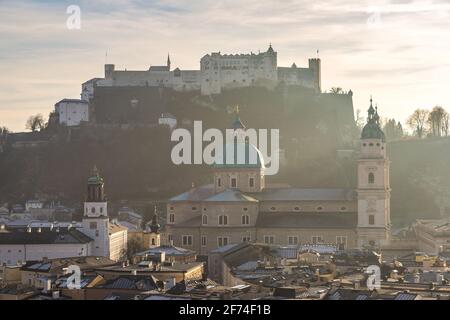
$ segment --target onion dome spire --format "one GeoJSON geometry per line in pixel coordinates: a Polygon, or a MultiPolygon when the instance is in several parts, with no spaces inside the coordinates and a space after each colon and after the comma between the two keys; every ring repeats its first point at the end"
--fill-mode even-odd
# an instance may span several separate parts
{"type": "Polygon", "coordinates": [[[370,102],[370,106],[368,110],[368,114],[367,123],[364,127],[361,134],[361,139],[379,139],[385,142],[385,135],[381,128],[379,123],[380,117],[378,114],[378,107],[373,108],[373,100],[371,96],[370,102]]]}
{"type": "Polygon", "coordinates": [[[160,227],[160,225],[158,223],[157,206],[155,205],[154,209],[154,213],[151,222],[150,227],[150,231],[153,233],[159,233],[160,227]]]}

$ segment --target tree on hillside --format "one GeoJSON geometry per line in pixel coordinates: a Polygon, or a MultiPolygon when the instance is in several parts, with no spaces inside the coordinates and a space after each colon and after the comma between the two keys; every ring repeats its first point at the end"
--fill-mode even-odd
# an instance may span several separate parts
{"type": "Polygon", "coordinates": [[[402,126],[400,122],[396,122],[396,120],[394,119],[388,119],[385,123],[383,129],[384,132],[388,141],[390,141],[402,138],[404,134],[402,126]]]}
{"type": "Polygon", "coordinates": [[[442,133],[444,136],[448,136],[449,134],[449,124],[450,116],[448,112],[445,112],[445,113],[442,120],[442,133]]]}
{"type": "Polygon", "coordinates": [[[417,137],[421,138],[424,136],[425,130],[426,121],[427,121],[429,113],[427,110],[423,109],[416,109],[411,116],[407,119],[406,124],[412,129],[414,133],[417,137]]]}
{"type": "Polygon", "coordinates": [[[431,134],[436,137],[442,137],[443,122],[446,112],[441,106],[437,106],[433,108],[428,117],[428,122],[431,134]]]}
{"type": "Polygon", "coordinates": [[[30,116],[28,119],[26,123],[26,129],[30,130],[33,132],[44,129],[46,124],[42,114],[36,114],[38,115],[30,116]]]}
{"type": "Polygon", "coordinates": [[[5,127],[0,127],[0,152],[2,152],[3,151],[5,146],[6,146],[8,135],[11,132],[5,127]]]}

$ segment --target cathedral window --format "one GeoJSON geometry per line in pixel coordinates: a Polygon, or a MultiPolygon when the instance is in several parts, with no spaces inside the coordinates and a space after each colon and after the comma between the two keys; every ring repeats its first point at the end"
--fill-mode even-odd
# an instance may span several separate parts
{"type": "Polygon", "coordinates": [[[264,243],[267,244],[274,244],[275,240],[275,237],[271,235],[268,235],[264,236],[264,243]]]}
{"type": "Polygon", "coordinates": [[[315,244],[319,244],[324,242],[324,240],[322,236],[312,236],[312,243],[315,244]]]}
{"type": "Polygon", "coordinates": [[[208,216],[207,215],[203,215],[202,218],[202,223],[203,225],[207,225],[208,223],[208,216]]]}
{"type": "Polygon", "coordinates": [[[185,246],[192,246],[193,242],[193,236],[191,235],[183,235],[182,238],[182,245],[185,246]]]}
{"type": "Polygon", "coordinates": [[[374,184],[375,178],[374,174],[371,172],[370,174],[369,172],[368,179],[368,183],[370,184],[374,184]]]}
{"type": "Polygon", "coordinates": [[[228,225],[228,216],[224,215],[220,215],[218,218],[219,222],[219,225],[228,225]]]}
{"type": "Polygon", "coordinates": [[[288,236],[288,245],[297,245],[299,241],[298,236],[288,236]]]}
{"type": "Polygon", "coordinates": [[[218,247],[220,247],[228,245],[229,241],[229,237],[219,237],[217,238],[218,240],[218,247]]]}

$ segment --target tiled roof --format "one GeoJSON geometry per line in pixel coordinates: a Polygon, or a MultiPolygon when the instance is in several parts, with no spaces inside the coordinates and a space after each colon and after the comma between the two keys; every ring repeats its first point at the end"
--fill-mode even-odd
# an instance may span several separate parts
{"type": "Polygon", "coordinates": [[[169,201],[201,201],[207,198],[208,198],[214,194],[214,185],[210,184],[209,185],[205,185],[200,187],[193,188],[190,190],[186,192],[171,198],[169,201]]]}
{"type": "Polygon", "coordinates": [[[228,189],[220,193],[214,195],[204,200],[204,201],[209,202],[258,202],[258,200],[254,199],[254,198],[244,194],[238,190],[236,189],[228,189]]]}
{"type": "Polygon", "coordinates": [[[258,200],[265,201],[352,201],[356,199],[356,193],[354,189],[350,189],[330,188],[326,189],[316,188],[277,188],[273,189],[266,189],[260,193],[254,193],[250,195],[258,200]]]}
{"type": "Polygon", "coordinates": [[[35,231],[31,232],[22,231],[18,230],[9,230],[0,232],[0,244],[77,244],[88,243],[92,241],[92,239],[80,231],[72,228],[73,229],[60,229],[60,232],[56,232],[56,229],[51,231],[44,229],[40,232],[35,231]]]}
{"type": "Polygon", "coordinates": [[[96,257],[90,256],[88,257],[78,257],[68,258],[52,259],[45,261],[31,261],[25,264],[21,269],[21,270],[41,272],[57,272],[71,265],[76,265],[83,269],[96,268],[104,266],[111,266],[117,263],[105,257],[96,257]]]}
{"type": "Polygon", "coordinates": [[[263,212],[259,214],[257,222],[257,227],[276,228],[313,228],[324,229],[329,228],[333,229],[344,228],[344,229],[351,228],[355,228],[357,224],[357,213],[343,213],[339,212],[335,213],[318,213],[314,212],[310,213],[306,212],[297,213],[287,212],[263,212]]]}
{"type": "Polygon", "coordinates": [[[196,255],[195,251],[190,250],[183,248],[172,246],[160,246],[158,247],[149,249],[145,251],[137,253],[136,255],[139,256],[143,256],[151,254],[157,254],[155,253],[165,252],[166,257],[167,256],[187,256],[196,255]]]}

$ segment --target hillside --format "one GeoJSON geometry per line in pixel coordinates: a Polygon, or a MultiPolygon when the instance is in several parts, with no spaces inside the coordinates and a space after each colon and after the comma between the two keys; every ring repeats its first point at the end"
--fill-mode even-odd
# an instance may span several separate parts
{"type": "Polygon", "coordinates": [[[191,92],[174,92],[170,90],[150,88],[128,88],[99,88],[94,99],[94,115],[97,123],[70,130],[62,128],[33,135],[33,139],[48,139],[48,143],[32,148],[17,149],[10,146],[0,156],[0,201],[20,202],[39,195],[69,203],[80,203],[84,197],[86,180],[93,166],[97,165],[106,181],[108,197],[112,201],[148,199],[164,199],[187,189],[193,184],[210,183],[211,168],[204,166],[174,166],[170,160],[170,152],[173,145],[170,141],[170,133],[166,128],[154,125],[162,112],[169,112],[176,116],[180,125],[190,129],[193,120],[202,120],[204,129],[212,127],[224,129],[229,127],[233,116],[230,111],[239,104],[241,118],[247,127],[280,129],[280,144],[286,153],[287,163],[277,176],[270,177],[268,181],[289,183],[295,186],[315,187],[328,186],[340,186],[353,187],[355,179],[354,163],[346,161],[337,161],[336,149],[350,147],[357,137],[353,116],[352,95],[316,94],[301,88],[280,88],[274,91],[261,88],[244,88],[227,91],[213,98],[203,97],[191,92]]]}

